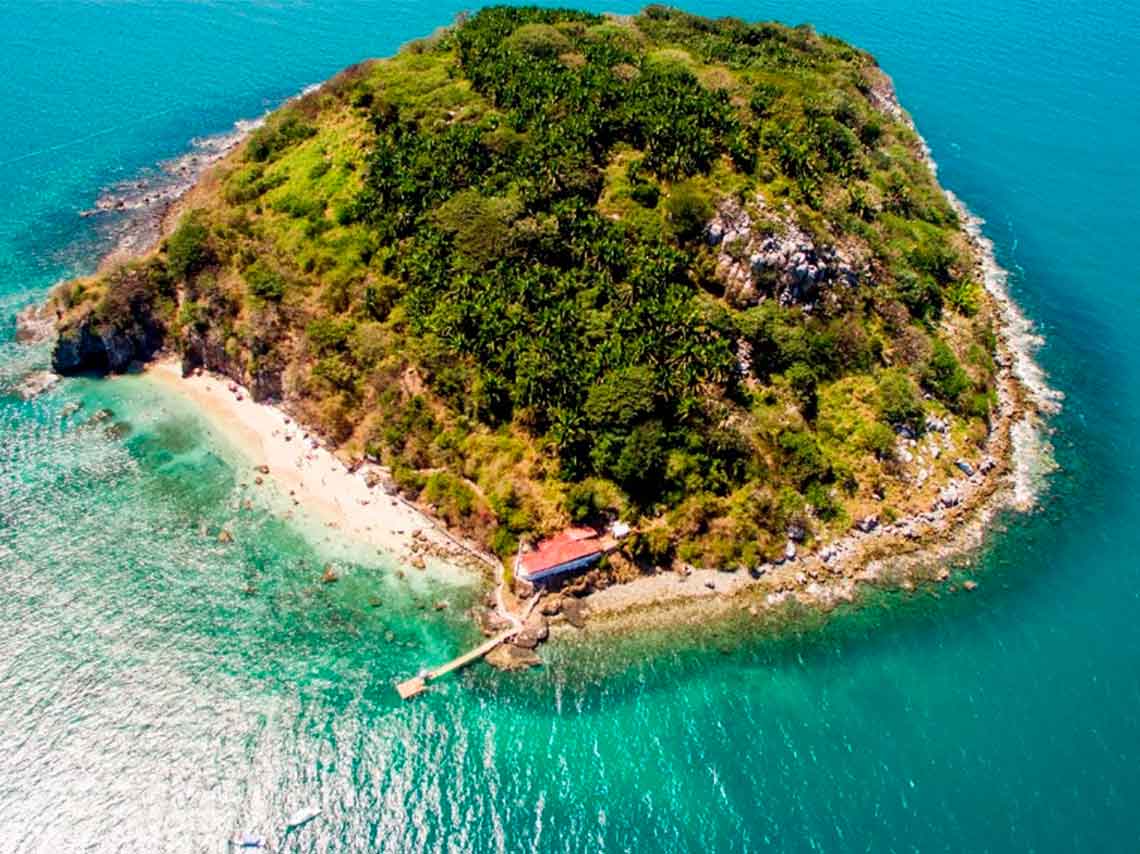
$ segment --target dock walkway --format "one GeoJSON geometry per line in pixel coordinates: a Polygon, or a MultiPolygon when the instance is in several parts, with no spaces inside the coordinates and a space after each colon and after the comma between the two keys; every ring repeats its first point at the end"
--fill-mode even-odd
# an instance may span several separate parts
{"type": "Polygon", "coordinates": [[[396,687],[401,699],[407,700],[426,690],[429,684],[456,670],[460,669],[483,657],[500,645],[519,633],[525,621],[533,613],[541,594],[536,594],[528,603],[522,618],[514,617],[512,627],[493,637],[471,650],[446,663],[399,683],[396,687]]]}

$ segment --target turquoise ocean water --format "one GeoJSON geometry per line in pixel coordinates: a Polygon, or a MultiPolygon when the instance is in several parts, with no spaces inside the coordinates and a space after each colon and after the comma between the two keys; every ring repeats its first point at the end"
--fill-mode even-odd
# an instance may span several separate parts
{"type": "MultiPolygon", "coordinates": [[[[339,545],[314,523],[282,520],[260,504],[244,510],[248,465],[184,404],[142,379],[68,382],[29,404],[0,392],[0,852],[213,851],[240,828],[269,834],[286,851],[1140,851],[1140,546],[1137,417],[1140,412],[1140,278],[1132,259],[1140,226],[1139,103],[1140,15],[1124,0],[866,5],[855,0],[693,3],[692,12],[809,22],[871,50],[890,73],[940,164],[942,180],[985,220],[1014,295],[1046,340],[1037,358],[1066,399],[1052,438],[1058,465],[1037,512],[1002,520],[974,564],[981,587],[971,596],[889,595],[810,632],[766,639],[729,626],[691,638],[647,638],[613,647],[549,648],[550,668],[505,678],[478,666],[413,704],[398,703],[391,681],[464,646],[472,633],[461,612],[473,592],[400,577],[392,561],[339,545]],[[326,808],[321,820],[282,839],[280,817],[313,801],[326,808]],[[341,566],[341,584],[316,583],[326,561],[341,566]],[[423,606],[443,596],[455,605],[443,615],[423,606]],[[236,534],[232,546],[217,542],[223,524],[236,534]]],[[[108,186],[146,174],[199,136],[222,132],[357,59],[384,54],[454,17],[459,2],[11,0],[0,11],[0,389],[48,356],[13,344],[13,314],[63,276],[90,269],[109,239],[94,220],[79,217],[108,186]]],[[[636,8],[617,1],[583,5],[620,12],[636,8]]]]}

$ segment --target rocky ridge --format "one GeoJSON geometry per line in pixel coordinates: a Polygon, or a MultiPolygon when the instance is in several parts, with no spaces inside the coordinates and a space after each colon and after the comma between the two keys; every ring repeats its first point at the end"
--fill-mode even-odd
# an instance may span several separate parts
{"type": "Polygon", "coordinates": [[[797,304],[809,309],[829,287],[857,287],[866,274],[859,264],[834,246],[820,246],[789,216],[771,209],[759,194],[752,203],[761,218],[755,217],[734,198],[721,203],[705,232],[708,243],[716,249],[716,275],[724,285],[726,300],[738,307],[752,306],[767,298],[777,299],[782,306],[797,304]]]}

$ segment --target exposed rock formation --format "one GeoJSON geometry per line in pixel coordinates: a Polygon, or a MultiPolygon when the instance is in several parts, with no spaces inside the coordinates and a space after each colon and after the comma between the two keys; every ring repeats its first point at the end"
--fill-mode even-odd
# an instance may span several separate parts
{"type": "Polygon", "coordinates": [[[823,289],[835,285],[858,286],[861,275],[855,263],[834,246],[820,246],[788,216],[777,213],[768,208],[760,196],[754,202],[763,215],[763,221],[758,221],[734,199],[722,203],[706,230],[707,241],[717,249],[716,274],[724,286],[726,299],[738,307],[754,305],[766,298],[775,298],[783,305],[799,304],[809,307],[818,300],[823,289]]]}
{"type": "Polygon", "coordinates": [[[243,358],[243,351],[234,356],[227,348],[225,341],[212,329],[204,332],[194,327],[185,332],[181,347],[181,363],[183,375],[187,375],[200,368],[228,377],[248,389],[253,400],[259,402],[280,400],[283,396],[282,366],[272,357],[266,347],[262,352],[253,352],[250,358],[243,358]]]}
{"type": "Polygon", "coordinates": [[[132,328],[125,330],[99,323],[92,313],[61,330],[52,355],[52,367],[58,373],[66,375],[88,372],[101,374],[126,372],[132,363],[149,361],[162,347],[166,336],[163,328],[149,313],[140,316],[132,328]]]}

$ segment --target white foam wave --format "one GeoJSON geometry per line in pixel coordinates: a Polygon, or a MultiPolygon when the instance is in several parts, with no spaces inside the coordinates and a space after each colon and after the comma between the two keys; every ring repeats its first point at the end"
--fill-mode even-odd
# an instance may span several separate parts
{"type": "MultiPolygon", "coordinates": [[[[1045,418],[1060,411],[1064,394],[1049,385],[1046,373],[1033,357],[1045,342],[1031,320],[1025,316],[1008,291],[1009,272],[998,263],[993,242],[984,232],[985,221],[977,215],[951,190],[942,189],[961,222],[964,230],[973,242],[979,256],[984,286],[995,302],[1001,315],[999,333],[1012,362],[1009,368],[1024,390],[1033,409],[1011,426],[1012,504],[1022,510],[1032,509],[1044,488],[1047,475],[1058,468],[1048,439],[1045,418]]],[[[915,132],[922,148],[922,158],[937,180],[938,165],[928,144],[910,118],[898,105],[891,87],[890,98],[898,110],[896,117],[908,123],[915,132]]]]}

